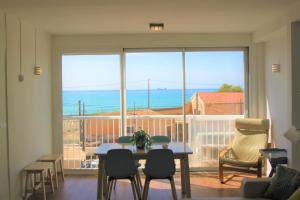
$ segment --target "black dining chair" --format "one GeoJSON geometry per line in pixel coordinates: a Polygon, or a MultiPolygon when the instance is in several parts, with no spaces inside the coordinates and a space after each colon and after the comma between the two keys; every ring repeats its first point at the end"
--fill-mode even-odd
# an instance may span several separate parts
{"type": "Polygon", "coordinates": [[[143,195],[143,200],[147,199],[150,182],[151,180],[156,179],[167,179],[169,180],[171,184],[172,194],[174,200],[177,200],[176,188],[175,187],[174,179],[173,175],[174,175],[176,170],[173,151],[169,149],[153,149],[148,152],[147,158],[145,166],[144,173],[146,177],[144,186],[143,195]]]}
{"type": "Polygon", "coordinates": [[[135,179],[135,176],[137,172],[137,167],[136,167],[134,158],[131,151],[127,149],[113,149],[108,151],[105,163],[105,171],[108,178],[107,196],[106,197],[107,200],[110,199],[111,194],[114,181],[120,179],[126,179],[130,180],[134,198],[134,200],[141,199],[141,195],[140,190],[135,179]]]}
{"type": "MultiPolygon", "coordinates": [[[[133,136],[122,136],[118,138],[117,141],[118,144],[131,144],[132,142],[133,136]]],[[[142,184],[139,172],[137,169],[136,179],[137,177],[137,183],[141,190],[142,190],[142,184]]],[[[135,160],[135,164],[137,168],[141,167],[141,163],[140,165],[139,160],[135,160]]],[[[115,179],[114,184],[114,190],[116,187],[117,181],[115,179]]]]}
{"type": "Polygon", "coordinates": [[[152,136],[151,139],[152,142],[155,143],[170,143],[171,141],[170,137],[166,136],[152,136]]]}

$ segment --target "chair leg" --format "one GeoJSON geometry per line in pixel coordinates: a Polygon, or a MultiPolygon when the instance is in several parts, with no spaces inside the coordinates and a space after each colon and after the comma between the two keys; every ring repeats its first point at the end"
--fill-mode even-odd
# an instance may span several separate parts
{"type": "Polygon", "coordinates": [[[224,178],[223,169],[223,165],[220,161],[219,163],[219,178],[221,183],[224,184],[224,178]]]}
{"type": "Polygon", "coordinates": [[[141,191],[143,188],[140,175],[138,171],[136,175],[137,183],[139,186],[141,191]]]}
{"type": "Polygon", "coordinates": [[[148,192],[150,183],[150,179],[147,177],[146,176],[144,187],[142,200],[147,200],[148,192]]]}
{"type": "Polygon", "coordinates": [[[136,180],[135,181],[135,177],[133,177],[132,180],[135,186],[135,187],[137,194],[139,200],[141,199],[141,191],[139,186],[136,180]]]}
{"type": "Polygon", "coordinates": [[[133,180],[134,179],[130,179],[132,189],[134,200],[137,200],[136,194],[135,187],[133,180]]]}
{"type": "Polygon", "coordinates": [[[64,172],[63,165],[63,161],[64,160],[60,159],[60,164],[62,177],[63,183],[64,181],[64,172]]]}
{"type": "Polygon", "coordinates": [[[46,192],[45,183],[45,179],[44,172],[42,172],[41,175],[42,182],[42,186],[43,192],[44,200],[46,200],[46,192]]]}
{"type": "Polygon", "coordinates": [[[113,183],[114,187],[113,185],[115,191],[116,188],[117,180],[114,180],[113,183]]]}
{"type": "Polygon", "coordinates": [[[28,172],[26,172],[25,181],[25,193],[23,199],[26,200],[27,198],[28,186],[29,176],[28,172]]]}
{"type": "Polygon", "coordinates": [[[177,196],[175,184],[173,175],[172,177],[171,175],[170,180],[171,186],[173,199],[176,200],[177,200],[177,196]]]}
{"type": "Polygon", "coordinates": [[[50,169],[48,169],[48,173],[50,180],[51,188],[53,194],[54,192],[54,188],[53,181],[52,174],[50,169]]]}
{"type": "Polygon", "coordinates": [[[58,174],[57,169],[57,162],[54,162],[54,171],[55,175],[56,187],[58,190],[58,177],[57,172],[58,174]]]}
{"type": "Polygon", "coordinates": [[[260,178],[262,177],[262,161],[260,158],[258,161],[257,173],[257,177],[260,178]]]}

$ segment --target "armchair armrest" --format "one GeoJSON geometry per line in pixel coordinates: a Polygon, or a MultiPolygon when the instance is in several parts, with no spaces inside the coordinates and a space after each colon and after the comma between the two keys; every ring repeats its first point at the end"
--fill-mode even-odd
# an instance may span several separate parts
{"type": "Polygon", "coordinates": [[[259,198],[263,197],[265,192],[270,184],[271,178],[257,178],[255,179],[245,178],[242,182],[241,188],[243,197],[248,198],[259,198]]]}
{"type": "Polygon", "coordinates": [[[227,153],[231,150],[231,147],[227,147],[222,151],[220,152],[219,157],[220,158],[224,158],[227,153]]]}

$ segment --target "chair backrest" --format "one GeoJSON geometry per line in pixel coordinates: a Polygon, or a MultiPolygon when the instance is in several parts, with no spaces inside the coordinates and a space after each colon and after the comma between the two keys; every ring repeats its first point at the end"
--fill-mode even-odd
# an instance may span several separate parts
{"type": "Polygon", "coordinates": [[[174,155],[172,150],[168,149],[153,149],[148,152],[144,172],[147,176],[149,176],[153,178],[166,178],[171,176],[174,175],[176,169],[175,166],[174,155]]]}
{"type": "Polygon", "coordinates": [[[152,136],[151,139],[152,142],[155,143],[170,143],[171,141],[170,137],[166,136],[152,136]]]}
{"type": "Polygon", "coordinates": [[[236,126],[236,130],[235,137],[233,141],[232,150],[233,156],[238,160],[248,162],[255,162],[259,158],[260,154],[259,150],[267,147],[268,138],[269,130],[269,120],[265,119],[237,119],[235,124],[236,126]]]}
{"type": "Polygon", "coordinates": [[[124,144],[131,143],[133,138],[132,136],[122,136],[117,139],[117,143],[124,144]]]}
{"type": "Polygon", "coordinates": [[[131,151],[127,149],[113,149],[108,151],[106,159],[105,166],[106,174],[111,177],[120,178],[124,178],[135,175],[137,171],[135,164],[134,158],[131,151]]]}

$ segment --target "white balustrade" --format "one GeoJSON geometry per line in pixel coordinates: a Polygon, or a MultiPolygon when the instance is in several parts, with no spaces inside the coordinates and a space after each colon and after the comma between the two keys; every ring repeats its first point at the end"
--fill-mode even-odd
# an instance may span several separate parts
{"type": "MultiPolygon", "coordinates": [[[[81,168],[97,168],[97,160],[94,155],[96,147],[103,143],[116,142],[118,137],[121,136],[121,123],[120,116],[65,116],[63,119],[63,136],[65,167],[70,169],[81,168]]],[[[218,155],[220,151],[229,145],[233,138],[235,127],[234,122],[236,118],[244,117],[240,115],[186,115],[186,135],[185,140],[192,148],[194,153],[190,157],[190,163],[191,167],[203,167],[208,168],[213,167],[217,167],[218,159],[218,155]]],[[[183,142],[183,115],[129,115],[126,120],[127,131],[127,135],[132,135],[133,132],[142,129],[151,135],[166,135],[170,137],[173,142],[183,142]]]]}

